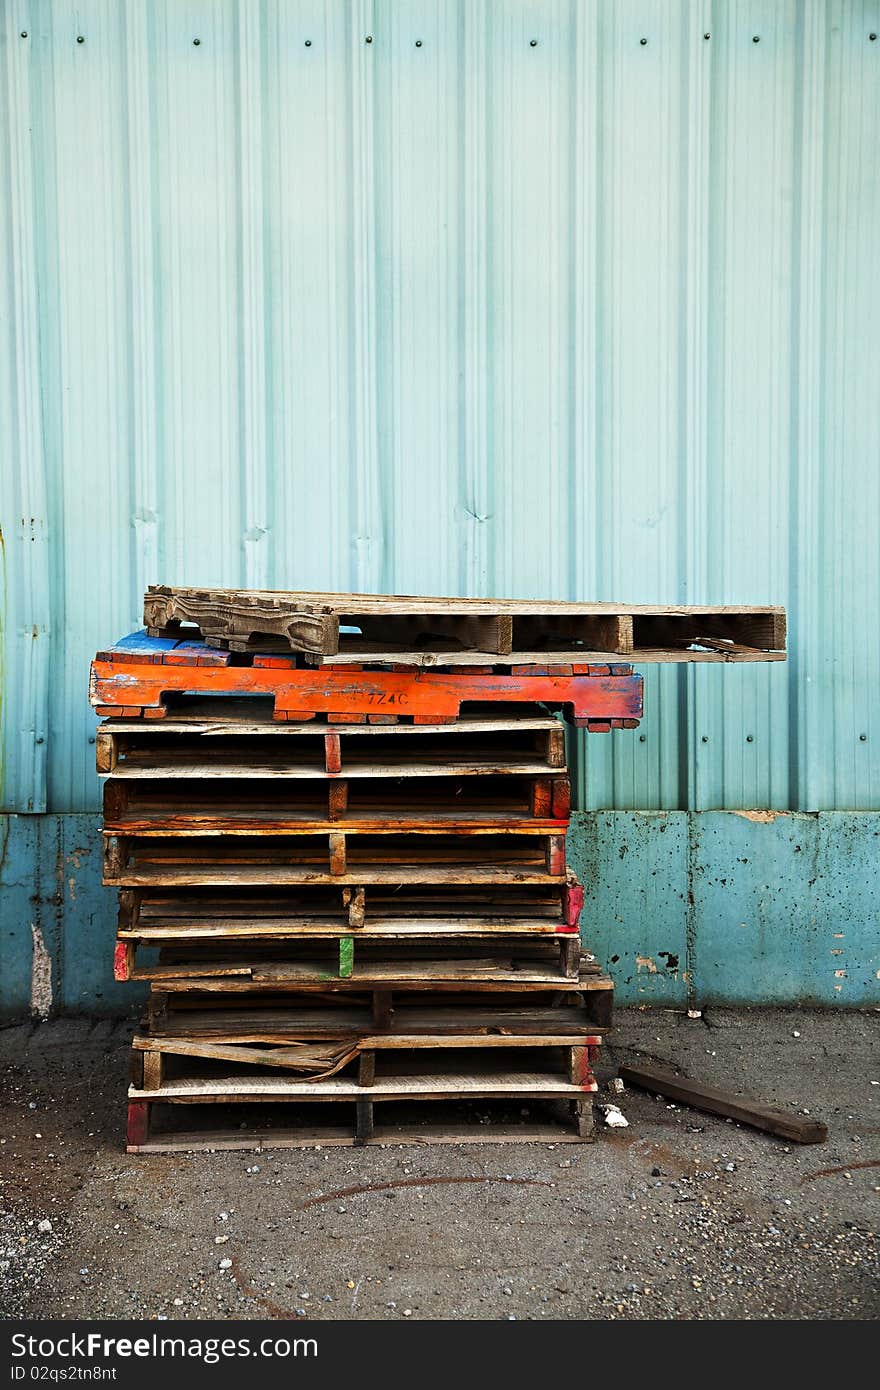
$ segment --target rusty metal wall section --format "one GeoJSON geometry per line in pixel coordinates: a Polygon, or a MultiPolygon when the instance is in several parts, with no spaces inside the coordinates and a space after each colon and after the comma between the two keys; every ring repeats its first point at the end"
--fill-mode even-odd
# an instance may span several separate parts
{"type": "Polygon", "coordinates": [[[0,442],[2,807],[23,812],[92,810],[98,802],[86,670],[95,647],[138,625],[140,593],[149,581],[700,602],[783,602],[790,608],[791,661],[784,666],[649,671],[643,729],[590,740],[577,751],[584,807],[876,809],[880,792],[880,649],[872,626],[880,605],[880,275],[880,0],[151,0],[8,0],[0,12],[0,442]]]}

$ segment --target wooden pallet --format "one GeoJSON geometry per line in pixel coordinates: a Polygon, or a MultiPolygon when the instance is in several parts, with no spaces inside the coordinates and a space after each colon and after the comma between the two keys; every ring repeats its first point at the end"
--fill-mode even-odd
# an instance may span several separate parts
{"type": "Polygon", "coordinates": [[[344,656],[356,661],[458,662],[466,655],[485,660],[486,655],[518,663],[576,659],[584,653],[631,655],[637,650],[641,659],[669,659],[666,653],[689,654],[683,659],[770,659],[769,654],[785,654],[785,612],[778,607],[652,606],[300,592],[230,590],[151,586],[144,598],[144,621],[149,634],[178,633],[182,624],[190,624],[211,641],[242,652],[274,640],[319,662],[344,656]]]}
{"type": "Polygon", "coordinates": [[[566,832],[570,808],[569,779],[517,778],[446,779],[441,783],[408,779],[268,781],[258,778],[233,782],[197,779],[111,779],[104,784],[104,833],[143,835],[255,835],[328,834],[342,828],[351,833],[499,833],[566,832]]]}
{"type": "Polygon", "coordinates": [[[282,1105],[246,1106],[231,1100],[226,1106],[129,1101],[126,1150],[133,1155],[244,1151],[260,1154],[277,1149],[371,1146],[536,1143],[551,1145],[590,1142],[593,1137],[593,1104],[591,1095],[570,1103],[528,1096],[525,1103],[494,1099],[425,1102],[372,1106],[372,1129],[362,1122],[359,1134],[357,1104],[325,1102],[319,1112],[323,1123],[314,1123],[314,1108],[288,1101],[282,1105]]]}
{"type": "MultiPolygon", "coordinates": [[[[442,725],[366,724],[322,726],[314,723],[259,721],[238,712],[240,701],[234,711],[219,719],[109,720],[99,726],[96,738],[96,764],[99,774],[144,781],[159,778],[289,779],[312,780],[331,776],[362,780],[384,777],[423,779],[502,776],[556,776],[565,774],[565,727],[555,718],[513,717],[497,719],[462,719],[442,725]]],[[[228,702],[215,701],[220,714],[228,702]]]]}
{"type": "Polygon", "coordinates": [[[226,652],[219,663],[204,662],[197,653],[198,644],[188,644],[185,664],[170,663],[164,650],[149,660],[142,651],[129,651],[127,641],[118,648],[99,653],[90,670],[90,701],[102,716],[117,718],[165,718],[179,710],[179,701],[213,698],[220,719],[223,699],[235,700],[238,713],[243,699],[258,698],[270,703],[273,719],[300,724],[322,714],[331,722],[369,724],[370,719],[402,718],[418,724],[442,724],[457,721],[463,704],[473,706],[541,705],[565,711],[577,726],[600,733],[614,727],[633,727],[642,714],[642,678],[628,665],[589,665],[496,671],[462,669],[446,671],[383,668],[365,671],[352,667],[301,669],[286,657],[252,655],[234,659],[226,652]]]}
{"type": "Polygon", "coordinates": [[[513,938],[524,935],[547,937],[577,935],[584,891],[571,874],[565,884],[488,887],[417,885],[407,888],[312,886],[276,890],[245,888],[222,893],[202,887],[186,890],[123,890],[119,895],[118,940],[157,945],[228,941],[334,940],[353,933],[363,939],[399,941],[513,938]]]}
{"type": "MultiPolygon", "coordinates": [[[[279,1057],[277,1048],[268,1064],[260,1058],[244,1060],[242,1053],[264,1050],[239,1048],[239,1061],[231,1060],[232,1047],[215,1046],[211,1057],[197,1043],[176,1051],[157,1046],[155,1038],[137,1038],[133,1052],[134,1081],[129,1090],[127,1145],[129,1152],[154,1151],[159,1139],[149,1136],[154,1107],[161,1105],[329,1105],[346,1107],[351,1117],[346,1137],[349,1143],[382,1142],[375,1125],[375,1107],[406,1102],[458,1102],[477,1099],[568,1102],[579,1138],[592,1137],[592,1096],[597,1089],[592,1067],[600,1036],[580,1034],[574,1046],[534,1035],[507,1038],[489,1047],[485,1036],[371,1038],[371,1048],[358,1047],[350,1052],[324,1050],[307,1043],[308,1060],[324,1069],[304,1077],[296,1068],[304,1059],[279,1057]]],[[[317,1143],[310,1128],[302,1142],[317,1143]]],[[[241,1133],[226,1137],[243,1144],[241,1133]]]]}
{"type": "Polygon", "coordinates": [[[463,1034],[492,1039],[514,1036],[577,1037],[584,1033],[603,1035],[612,1027],[613,984],[606,976],[592,978],[592,989],[531,989],[527,995],[517,991],[487,992],[473,986],[458,992],[397,990],[365,990],[345,993],[247,992],[232,996],[195,990],[166,993],[161,986],[151,985],[145,1031],[153,1039],[276,1046],[319,1041],[342,1047],[365,1037],[456,1036],[463,1034]]]}
{"type": "Polygon", "coordinates": [[[341,822],[330,834],[182,834],[146,833],[104,834],[104,883],[108,886],[127,887],[270,886],[335,884],[348,887],[375,885],[510,885],[566,883],[565,835],[546,830],[540,821],[516,832],[462,831],[446,834],[426,830],[399,835],[392,827],[363,834],[341,822]]]}
{"type": "Polygon", "coordinates": [[[342,989],[347,990],[395,989],[453,991],[464,989],[578,988],[578,981],[601,975],[597,961],[583,951],[577,934],[540,939],[493,937],[486,941],[467,940],[390,943],[351,934],[334,939],[263,942],[232,937],[220,940],[163,942],[156,954],[152,944],[129,938],[117,942],[113,974],[117,980],[150,980],[163,986],[167,981],[208,982],[217,990],[238,989],[249,981],[256,988],[310,990],[342,989]]]}

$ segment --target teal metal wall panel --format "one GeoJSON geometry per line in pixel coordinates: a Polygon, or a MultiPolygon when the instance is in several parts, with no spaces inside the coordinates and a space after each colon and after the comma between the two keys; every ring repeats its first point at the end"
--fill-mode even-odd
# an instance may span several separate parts
{"type": "Polygon", "coordinates": [[[689,999],[688,946],[688,878],[689,866],[688,817],[685,813],[651,812],[602,812],[577,816],[568,837],[568,860],[585,886],[585,905],[582,918],[582,938],[614,979],[619,1002],[673,1004],[686,1008],[689,999]]]}
{"type": "Polygon", "coordinates": [[[880,195],[880,16],[880,0],[166,0],[15,0],[0,17],[0,527],[3,534],[0,805],[20,812],[91,810],[98,804],[85,673],[93,650],[137,623],[142,589],[152,581],[671,601],[785,602],[792,618],[788,665],[648,671],[643,728],[576,742],[580,804],[588,809],[876,809],[880,792],[880,650],[866,621],[879,610],[880,278],[875,274],[880,195]]]}
{"type": "Polygon", "coordinates": [[[116,983],[113,979],[113,948],[115,937],[115,895],[101,884],[100,821],[94,814],[0,816],[0,1017],[47,1016],[55,1011],[119,1016],[135,1008],[144,999],[144,987],[116,983]]]}
{"type": "MultiPolygon", "coordinates": [[[[876,1007],[880,995],[880,817],[877,813],[604,812],[575,814],[569,838],[570,860],[587,885],[582,937],[615,980],[617,1003],[661,1005],[678,1008],[733,1004],[779,1005],[792,1003],[876,1007]]],[[[113,1016],[135,1010],[144,998],[144,987],[112,981],[116,893],[101,886],[99,819],[95,814],[0,816],[0,1018],[57,1010],[113,1016]]]]}
{"type": "Polygon", "coordinates": [[[880,908],[875,878],[880,852],[880,816],[873,813],[821,813],[813,815],[775,815],[765,812],[706,813],[692,818],[692,886],[696,927],[692,966],[700,997],[740,1003],[768,998],[788,1004],[804,1000],[863,1004],[880,999],[880,908]]]}

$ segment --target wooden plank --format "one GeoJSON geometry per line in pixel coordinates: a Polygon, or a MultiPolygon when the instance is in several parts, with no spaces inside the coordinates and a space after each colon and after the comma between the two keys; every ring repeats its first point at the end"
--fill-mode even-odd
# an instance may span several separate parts
{"type": "Polygon", "coordinates": [[[161,988],[166,994],[243,995],[254,998],[262,993],[275,994],[287,988],[295,988],[296,992],[321,994],[354,992],[378,987],[416,993],[461,994],[464,989],[469,993],[533,993],[536,989],[576,994],[592,990],[606,990],[607,986],[596,984],[595,977],[584,976],[571,980],[549,974],[543,977],[515,975],[462,977],[436,976],[425,978],[420,974],[383,974],[365,969],[347,979],[341,979],[334,973],[316,971],[313,976],[300,975],[283,978],[244,978],[230,974],[216,977],[191,975],[179,978],[161,977],[161,988]]]}
{"type": "MultiPolygon", "coordinates": [[[[176,734],[201,738],[295,736],[328,737],[324,726],[311,723],[280,725],[272,720],[258,721],[246,716],[248,701],[229,700],[218,703],[216,717],[194,716],[166,718],[161,726],[146,725],[140,720],[115,719],[99,726],[99,731],[111,736],[136,735],[139,739],[176,734]]],[[[370,723],[335,729],[331,735],[349,740],[363,735],[404,737],[441,735],[508,733],[546,733],[559,738],[559,746],[564,754],[564,728],[555,717],[513,716],[495,719],[462,715],[453,724],[445,723],[418,726],[398,723],[396,716],[370,716],[370,723]],[[391,721],[377,724],[378,719],[391,721]]],[[[564,757],[558,765],[548,758],[549,765],[564,766],[564,757]]]]}
{"type": "Polygon", "coordinates": [[[355,1140],[357,1145],[367,1144],[374,1136],[374,1125],[373,1104],[371,1100],[360,1100],[356,1101],[356,1117],[355,1140]]]}
{"type": "MultiPolygon", "coordinates": [[[[150,762],[133,764],[118,763],[110,776],[115,781],[230,779],[254,780],[280,778],[329,782],[333,776],[319,767],[304,761],[258,758],[248,762],[243,759],[230,762],[219,758],[209,761],[181,758],[173,753],[152,756],[150,762]]],[[[537,776],[548,772],[547,764],[525,757],[518,759],[509,755],[505,758],[486,756],[450,761],[418,762],[411,759],[390,757],[382,762],[346,764],[345,779],[469,777],[474,776],[537,776]]]]}
{"type": "Polygon", "coordinates": [[[500,866],[496,864],[464,864],[453,867],[426,862],[415,865],[383,865],[354,869],[349,866],[344,875],[294,865],[243,865],[218,862],[183,868],[153,863],[131,868],[112,861],[105,866],[104,882],[106,886],[137,887],[241,887],[315,885],[338,883],[357,886],[408,884],[463,885],[538,885],[564,881],[564,872],[552,873],[542,869],[500,866]]]}
{"type": "Polygon", "coordinates": [[[393,1000],[392,992],[388,990],[375,990],[372,994],[372,1015],[374,1026],[378,1029],[385,1031],[392,1026],[393,1000]]]}
{"type": "Polygon", "coordinates": [[[583,1140],[588,1140],[592,1138],[594,1133],[594,1109],[592,1099],[582,1097],[575,1102],[573,1107],[579,1138],[583,1140]]]}
{"type": "Polygon", "coordinates": [[[162,1058],[167,1055],[214,1061],[225,1061],[248,1066],[272,1067],[326,1077],[339,1070],[358,1055],[354,1046],[298,1042],[292,1042],[280,1047],[251,1047],[241,1043],[228,1044],[179,1038],[173,1039],[151,1037],[134,1037],[132,1045],[133,1052],[143,1058],[143,1080],[138,1088],[147,1091],[161,1091],[163,1083],[162,1058]]]}
{"type": "Polygon", "coordinates": [[[145,1051],[143,1057],[143,1091],[156,1091],[161,1089],[164,1073],[163,1054],[161,1050],[151,1049],[145,1051]]]}
{"type": "MultiPolygon", "coordinates": [[[[331,660],[334,668],[345,669],[350,665],[360,668],[366,664],[387,665],[394,663],[406,668],[457,670],[460,674],[469,666],[478,672],[486,656],[480,651],[457,650],[448,652],[419,649],[391,649],[385,646],[370,650],[360,646],[342,650],[329,659],[316,658],[314,664],[318,669],[329,670],[331,660]]],[[[647,665],[688,663],[693,664],[728,662],[738,663],[784,661],[787,653],[707,638],[706,645],[638,647],[625,652],[627,661],[635,667],[647,665]]],[[[533,673],[553,674],[547,668],[548,654],[546,650],[514,650],[507,656],[496,660],[496,668],[509,667],[512,674],[526,675],[532,667],[533,673]]],[[[617,653],[604,649],[565,648],[551,653],[553,667],[568,666],[573,669],[578,665],[607,664],[617,653]]]]}
{"type": "Polygon", "coordinates": [[[361,887],[348,888],[343,891],[343,903],[348,907],[348,926],[358,929],[365,927],[365,890],[361,887]]]}
{"type": "Polygon", "coordinates": [[[185,944],[189,942],[214,940],[233,943],[240,940],[299,940],[303,939],[332,940],[347,935],[353,928],[366,939],[411,941],[423,938],[427,941],[440,937],[451,939],[491,939],[498,936],[531,936],[561,939],[557,923],[540,919],[517,919],[493,921],[476,918],[431,918],[407,920],[393,918],[359,922],[350,920],[343,922],[312,920],[271,923],[239,923],[235,921],[223,924],[182,926],[138,925],[118,930],[119,940],[185,944]]]}
{"type": "Polygon", "coordinates": [[[345,834],[335,832],[328,835],[329,844],[330,872],[333,876],[345,874],[347,865],[347,838],[345,834]]]}
{"type": "Polygon", "coordinates": [[[328,774],[338,774],[341,770],[341,744],[339,732],[328,733],[324,736],[325,754],[325,769],[328,774]]]}
{"type": "Polygon", "coordinates": [[[128,1104],[127,1119],[127,1147],[137,1149],[143,1147],[148,1142],[149,1126],[149,1106],[142,1101],[130,1100],[128,1104]]]}
{"type": "Polygon", "coordinates": [[[389,1075],[376,1079],[369,1087],[361,1087],[357,1080],[337,1075],[318,1081],[291,1080],[286,1077],[225,1075],[208,1078],[191,1076],[166,1079],[160,1093],[147,1093],[129,1089],[129,1100],[154,1099],[227,1103],[247,1100],[262,1101],[296,1097],[302,1100],[347,1099],[362,1100],[364,1091],[376,1099],[403,1099],[457,1097],[581,1097],[581,1088],[554,1071],[515,1071],[498,1066],[481,1073],[456,1070],[438,1070],[416,1075],[389,1075]]]}
{"type": "Polygon", "coordinates": [[[368,1049],[360,1053],[359,1059],[358,1082],[360,1086],[368,1087],[373,1085],[375,1081],[375,1052],[368,1049]]]}
{"type": "Polygon", "coordinates": [[[709,1113],[717,1114],[797,1143],[808,1144],[824,1142],[828,1136],[827,1126],[816,1119],[744,1098],[716,1087],[695,1081],[662,1068],[640,1065],[627,1065],[620,1068],[620,1075],[625,1084],[639,1087],[709,1113]]]}

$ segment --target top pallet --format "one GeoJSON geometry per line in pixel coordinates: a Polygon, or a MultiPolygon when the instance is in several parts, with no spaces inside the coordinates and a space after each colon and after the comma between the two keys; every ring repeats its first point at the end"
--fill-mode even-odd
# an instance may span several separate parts
{"type": "Polygon", "coordinates": [[[144,623],[151,637],[183,636],[188,625],[209,645],[240,651],[281,649],[302,652],[308,665],[387,662],[415,666],[478,664],[603,663],[611,656],[626,656],[631,663],[785,660],[786,620],[784,607],[627,605],[332,593],[189,588],[158,586],[149,587],[144,600],[144,623]]]}

